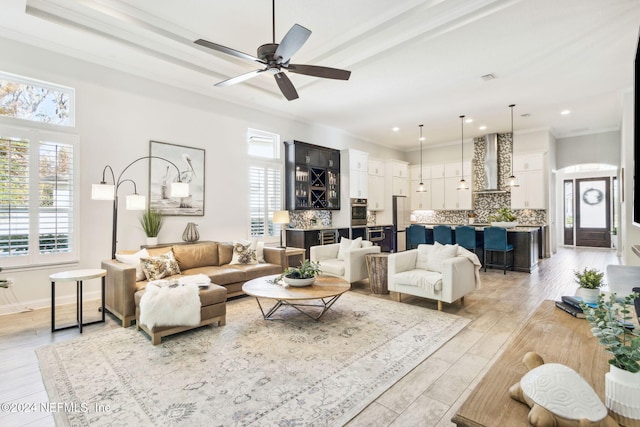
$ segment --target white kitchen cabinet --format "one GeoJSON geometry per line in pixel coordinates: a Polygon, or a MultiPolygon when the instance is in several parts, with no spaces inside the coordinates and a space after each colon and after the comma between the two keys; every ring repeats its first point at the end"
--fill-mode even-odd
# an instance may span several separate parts
{"type": "Polygon", "coordinates": [[[405,162],[396,161],[392,161],[391,164],[392,173],[392,177],[404,178],[407,179],[408,177],[408,164],[405,162]]]}
{"type": "Polygon", "coordinates": [[[369,158],[368,163],[368,171],[369,175],[373,175],[385,177],[385,168],[384,161],[377,159],[375,159],[369,158]]]}
{"type": "Polygon", "coordinates": [[[547,209],[546,196],[546,190],[547,186],[544,179],[544,157],[543,153],[527,153],[529,154],[513,156],[513,173],[516,177],[519,183],[519,187],[515,187],[511,189],[511,209],[547,209]]]}
{"type": "Polygon", "coordinates": [[[520,186],[511,188],[511,209],[546,209],[545,196],[545,190],[546,186],[544,182],[544,175],[542,170],[530,170],[526,171],[514,171],[520,186]]]}
{"type": "Polygon", "coordinates": [[[416,180],[419,181],[422,179],[424,183],[424,181],[428,181],[431,177],[431,171],[429,166],[424,165],[422,168],[422,178],[420,172],[420,165],[413,165],[409,167],[409,179],[412,181],[416,180]]]}
{"type": "Polygon", "coordinates": [[[444,206],[446,210],[471,210],[472,204],[472,197],[471,190],[457,190],[460,181],[460,177],[450,177],[444,179],[444,206]]]}
{"type": "Polygon", "coordinates": [[[357,150],[350,149],[348,150],[349,160],[349,169],[354,170],[368,172],[368,153],[357,150]]]}
{"type": "Polygon", "coordinates": [[[392,195],[405,196],[409,196],[409,183],[407,178],[397,177],[393,176],[392,179],[392,195]]]}
{"type": "Polygon", "coordinates": [[[445,165],[443,164],[433,164],[429,166],[430,170],[430,177],[431,179],[444,178],[445,176],[445,165]]]}
{"type": "Polygon", "coordinates": [[[433,178],[430,180],[431,188],[431,209],[436,210],[445,210],[445,178],[433,178]]]}
{"type": "Polygon", "coordinates": [[[362,171],[351,169],[349,172],[349,194],[351,198],[368,198],[368,174],[366,171],[362,171]]]}
{"type": "Polygon", "coordinates": [[[410,181],[410,206],[411,210],[428,210],[432,209],[431,204],[431,180],[425,180],[424,184],[426,191],[424,192],[417,192],[418,187],[420,183],[419,179],[410,181]]]}
{"type": "Polygon", "coordinates": [[[467,181],[470,182],[471,172],[471,164],[470,160],[465,162],[456,162],[448,163],[444,165],[444,174],[445,178],[454,177],[461,178],[463,175],[467,181]]]}
{"type": "Polygon", "coordinates": [[[385,179],[384,175],[368,174],[368,209],[372,211],[379,211],[384,210],[385,204],[385,179]]]}

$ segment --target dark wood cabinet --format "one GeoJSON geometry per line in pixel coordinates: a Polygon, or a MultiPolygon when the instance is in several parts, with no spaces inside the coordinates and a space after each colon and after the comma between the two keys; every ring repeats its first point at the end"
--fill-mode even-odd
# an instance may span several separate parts
{"type": "Polygon", "coordinates": [[[304,258],[309,259],[310,253],[310,247],[320,245],[324,243],[333,242],[338,243],[341,237],[349,238],[349,228],[339,228],[337,229],[311,229],[307,230],[301,229],[286,229],[286,242],[288,247],[304,248],[306,250],[304,258]]]}
{"type": "Polygon", "coordinates": [[[340,151],[297,141],[285,141],[285,181],[286,209],[291,210],[340,210],[340,151]]]}

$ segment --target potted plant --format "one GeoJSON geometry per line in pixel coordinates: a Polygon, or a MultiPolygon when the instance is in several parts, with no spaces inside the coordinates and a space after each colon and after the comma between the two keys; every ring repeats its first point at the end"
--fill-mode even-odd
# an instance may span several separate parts
{"type": "Polygon", "coordinates": [[[517,226],[516,217],[512,211],[506,207],[505,208],[499,209],[493,214],[488,217],[492,227],[493,226],[507,228],[511,228],[517,226]]]}
{"type": "Polygon", "coordinates": [[[316,276],[321,273],[319,262],[314,262],[307,260],[303,260],[299,267],[290,267],[285,269],[283,273],[272,280],[272,283],[278,283],[281,279],[288,285],[296,287],[308,286],[314,283],[316,276]]]}
{"type": "Polygon", "coordinates": [[[592,268],[584,267],[583,271],[574,271],[575,282],[579,284],[581,296],[586,303],[594,304],[598,302],[598,298],[600,293],[599,288],[603,287],[604,285],[603,279],[604,273],[592,268]]]}
{"type": "Polygon", "coordinates": [[[160,211],[156,209],[149,209],[145,210],[139,220],[147,238],[147,245],[151,246],[158,244],[158,235],[161,228],[163,224],[164,217],[160,211]]]}
{"type": "Polygon", "coordinates": [[[633,331],[633,317],[628,307],[632,305],[638,294],[634,292],[619,301],[614,292],[606,299],[604,294],[600,294],[595,308],[582,303],[581,305],[587,320],[592,327],[591,331],[598,340],[613,357],[609,360],[610,372],[605,375],[605,389],[606,405],[616,420],[624,425],[638,425],[640,421],[640,336],[633,331]]]}

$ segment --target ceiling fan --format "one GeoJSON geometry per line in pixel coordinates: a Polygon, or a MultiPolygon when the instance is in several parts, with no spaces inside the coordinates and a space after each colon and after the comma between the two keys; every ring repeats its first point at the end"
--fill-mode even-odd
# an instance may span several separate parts
{"type": "Polygon", "coordinates": [[[210,49],[264,65],[264,68],[251,71],[215,84],[215,86],[224,87],[245,81],[267,71],[273,75],[283,95],[290,101],[299,98],[298,94],[294,86],[284,71],[317,77],[344,80],[348,80],[350,76],[350,71],[321,66],[298,64],[291,64],[290,59],[302,46],[311,35],[311,31],[297,24],[290,29],[279,44],[275,43],[275,0],[272,0],[272,36],[273,42],[261,45],[257,50],[257,57],[202,39],[198,39],[194,43],[210,49]]]}

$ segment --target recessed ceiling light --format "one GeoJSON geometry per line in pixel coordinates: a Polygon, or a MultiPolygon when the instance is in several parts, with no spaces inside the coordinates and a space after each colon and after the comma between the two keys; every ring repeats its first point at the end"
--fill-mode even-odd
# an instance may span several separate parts
{"type": "Polygon", "coordinates": [[[401,129],[400,128],[396,126],[391,129],[391,130],[395,132],[397,132],[401,129]]]}
{"type": "Polygon", "coordinates": [[[465,123],[472,123],[473,121],[473,119],[471,118],[467,118],[466,120],[465,118],[465,123]]]}
{"type": "Polygon", "coordinates": [[[420,137],[419,140],[421,141],[425,141],[426,139],[426,137],[420,137]]]}
{"type": "Polygon", "coordinates": [[[564,115],[568,115],[572,112],[569,110],[564,110],[559,114],[564,115]]]}
{"type": "Polygon", "coordinates": [[[486,130],[487,128],[487,126],[483,125],[479,127],[479,130],[486,130]]]}

